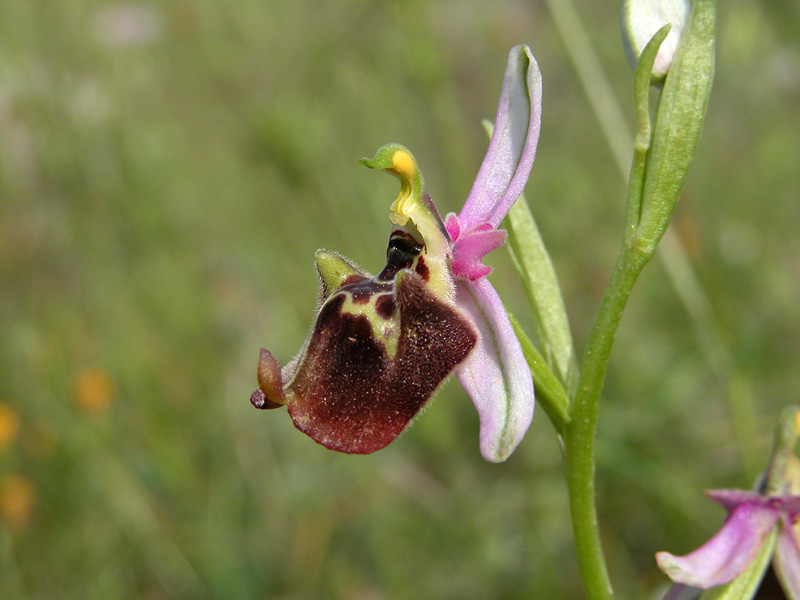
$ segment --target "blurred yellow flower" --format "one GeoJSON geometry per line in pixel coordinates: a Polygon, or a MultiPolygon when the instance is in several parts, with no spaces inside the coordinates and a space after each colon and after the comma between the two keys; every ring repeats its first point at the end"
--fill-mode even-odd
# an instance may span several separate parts
{"type": "Polygon", "coordinates": [[[85,368],[75,379],[75,400],[79,409],[90,414],[100,414],[105,412],[108,408],[115,395],[115,385],[106,371],[96,367],[85,368]]]}
{"type": "Polygon", "coordinates": [[[0,521],[14,529],[24,529],[30,521],[32,515],[35,495],[32,482],[27,478],[17,474],[7,474],[0,479],[0,521]]]}
{"type": "Polygon", "coordinates": [[[6,404],[0,403],[0,451],[11,445],[16,439],[19,431],[21,419],[15,410],[6,404]]]}

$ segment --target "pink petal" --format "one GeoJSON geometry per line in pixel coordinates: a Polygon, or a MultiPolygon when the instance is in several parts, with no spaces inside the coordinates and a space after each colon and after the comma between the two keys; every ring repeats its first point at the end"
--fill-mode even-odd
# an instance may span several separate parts
{"type": "Polygon", "coordinates": [[[539,135],[541,119],[541,74],[537,64],[528,47],[521,45],[513,47],[510,53],[492,136],[487,152],[471,191],[459,216],[462,229],[469,230],[483,223],[489,223],[496,228],[521,194],[527,181],[535,156],[539,135]]]}
{"type": "Polygon", "coordinates": [[[447,213],[445,220],[445,228],[450,236],[451,240],[456,240],[460,235],[461,227],[456,214],[454,213],[447,213]]]}
{"type": "Polygon", "coordinates": [[[473,281],[488,274],[492,271],[491,267],[482,264],[481,260],[484,256],[500,246],[505,242],[507,235],[505,231],[492,229],[490,230],[474,230],[457,239],[453,247],[452,271],[456,276],[473,281]]]}
{"type": "Polygon", "coordinates": [[[457,303],[471,319],[478,330],[480,337],[476,347],[463,363],[456,368],[456,374],[460,382],[474,402],[480,418],[480,448],[484,459],[493,462],[501,462],[507,459],[522,439],[532,420],[534,407],[534,391],[531,373],[502,302],[489,281],[485,277],[472,282],[461,280],[456,282],[457,303]]]}
{"type": "Polygon", "coordinates": [[[798,545],[797,532],[788,519],[784,518],[782,530],[778,539],[778,545],[775,557],[776,572],[786,595],[789,600],[800,600],[800,549],[798,545]]]}
{"type": "Polygon", "coordinates": [[[748,502],[738,506],[728,518],[720,530],[704,545],[686,556],[675,556],[666,552],[657,552],[656,557],[659,566],[674,582],[702,588],[706,588],[728,583],[741,573],[755,557],[781,515],[776,509],[763,502],[748,502]]]}

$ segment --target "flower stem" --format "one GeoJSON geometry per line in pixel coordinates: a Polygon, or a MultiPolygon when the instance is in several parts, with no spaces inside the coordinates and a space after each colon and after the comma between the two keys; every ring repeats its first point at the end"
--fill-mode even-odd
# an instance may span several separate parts
{"type": "Polygon", "coordinates": [[[596,509],[594,476],[595,436],[599,402],[615,334],[633,285],[650,257],[635,245],[624,245],[599,308],[586,348],[576,396],[570,406],[570,418],[565,430],[564,441],[565,465],[571,512],[578,561],[588,599],[613,599],[613,592],[604,557],[600,536],[596,509]]]}

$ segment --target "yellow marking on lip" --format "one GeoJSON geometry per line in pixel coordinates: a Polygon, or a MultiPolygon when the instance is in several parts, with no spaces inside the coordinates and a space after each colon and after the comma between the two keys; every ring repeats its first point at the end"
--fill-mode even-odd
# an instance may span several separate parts
{"type": "Polygon", "coordinates": [[[400,321],[399,310],[395,309],[395,314],[389,319],[385,319],[377,313],[376,301],[382,294],[376,294],[371,297],[369,302],[356,304],[352,298],[352,294],[348,291],[340,291],[336,293],[345,294],[345,300],[341,307],[340,312],[355,315],[363,315],[369,320],[373,338],[383,344],[387,357],[390,361],[396,357],[400,333],[400,321]]]}

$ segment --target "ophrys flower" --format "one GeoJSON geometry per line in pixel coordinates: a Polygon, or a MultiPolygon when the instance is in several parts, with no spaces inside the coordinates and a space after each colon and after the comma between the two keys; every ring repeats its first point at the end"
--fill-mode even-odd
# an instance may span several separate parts
{"type": "Polygon", "coordinates": [[[523,190],[533,162],[540,126],[541,75],[528,47],[518,46],[511,50],[490,148],[461,214],[449,215],[445,225],[428,193],[416,161],[409,151],[397,143],[380,148],[373,159],[362,159],[364,165],[385,170],[400,179],[401,191],[390,210],[391,229],[385,268],[374,277],[340,255],[322,250],[317,252],[317,269],[321,282],[320,305],[312,332],[297,357],[282,369],[269,351],[262,349],[258,371],[259,386],[250,399],[257,408],[274,408],[286,404],[295,425],[325,447],[348,453],[370,453],[390,443],[408,424],[451,372],[455,372],[477,407],[481,421],[481,452],[488,461],[504,461],[519,443],[533,418],[534,396],[531,374],[500,298],[486,277],[491,270],[480,262],[483,256],[503,243],[506,234],[496,228],[523,190]]]}

